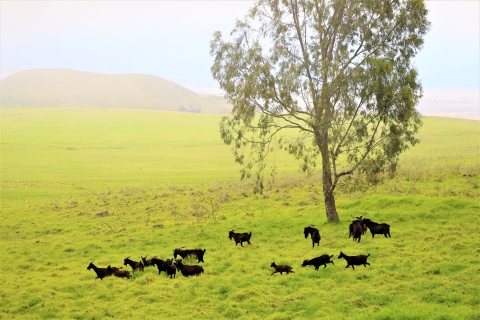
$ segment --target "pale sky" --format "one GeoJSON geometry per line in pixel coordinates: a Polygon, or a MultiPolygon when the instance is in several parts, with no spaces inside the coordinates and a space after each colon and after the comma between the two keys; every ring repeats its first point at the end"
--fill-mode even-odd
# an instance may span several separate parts
{"type": "MultiPolygon", "coordinates": [[[[139,73],[155,75],[172,81],[198,92],[219,92],[219,86],[210,73],[212,58],[209,54],[209,45],[214,31],[220,30],[225,37],[233,29],[236,19],[242,19],[254,2],[250,1],[30,1],[10,1],[0,0],[0,78],[18,71],[37,68],[63,68],[103,73],[139,73]]],[[[480,1],[426,1],[432,28],[426,37],[424,48],[415,60],[426,93],[418,109],[423,113],[443,115],[445,107],[450,112],[456,111],[458,117],[480,117],[480,1]],[[451,111],[456,106],[461,104],[461,108],[451,111]],[[471,116],[461,116],[467,113],[471,116]]]]}

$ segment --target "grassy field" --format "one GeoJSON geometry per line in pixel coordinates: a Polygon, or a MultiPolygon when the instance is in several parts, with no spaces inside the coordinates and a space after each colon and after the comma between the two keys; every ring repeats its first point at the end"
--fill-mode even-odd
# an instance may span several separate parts
{"type": "Polygon", "coordinates": [[[239,174],[228,147],[221,143],[218,132],[219,116],[156,111],[92,109],[1,109],[1,223],[0,244],[3,259],[0,310],[0,319],[78,319],[174,317],[178,319],[312,319],[480,319],[480,250],[479,241],[480,205],[479,122],[426,117],[420,135],[422,143],[402,155],[398,177],[371,188],[352,188],[346,185],[337,192],[337,206],[342,223],[326,223],[319,176],[303,177],[293,160],[281,153],[274,155],[279,176],[262,195],[253,195],[250,183],[238,181],[239,174]],[[92,260],[98,266],[121,266],[126,256],[137,259],[144,255],[172,258],[173,249],[180,246],[206,248],[204,272],[200,277],[170,279],[152,268],[134,274],[132,281],[113,278],[95,279],[95,273],[85,269],[92,260]],[[392,239],[366,234],[358,244],[348,238],[348,218],[365,213],[373,220],[391,224],[392,239]],[[370,253],[370,266],[345,269],[346,261],[337,259],[340,250],[349,255],[370,253]],[[313,267],[301,267],[302,261],[326,253],[333,255],[334,264],[315,272],[313,267]],[[252,232],[252,246],[238,247],[227,236],[230,229],[252,232]],[[311,248],[311,240],[303,237],[303,226],[315,223],[322,235],[320,247],[311,248]],[[271,276],[273,262],[292,265],[295,273],[271,276]]]}

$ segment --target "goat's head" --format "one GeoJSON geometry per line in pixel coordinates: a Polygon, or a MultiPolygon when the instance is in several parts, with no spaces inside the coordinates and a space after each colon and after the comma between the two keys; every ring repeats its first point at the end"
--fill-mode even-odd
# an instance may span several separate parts
{"type": "Polygon", "coordinates": [[[343,252],[340,252],[339,257],[338,255],[338,259],[344,258],[345,256],[343,252]]]}
{"type": "Polygon", "coordinates": [[[233,238],[234,234],[234,230],[230,230],[232,231],[229,231],[229,239],[231,240],[233,238]]]}

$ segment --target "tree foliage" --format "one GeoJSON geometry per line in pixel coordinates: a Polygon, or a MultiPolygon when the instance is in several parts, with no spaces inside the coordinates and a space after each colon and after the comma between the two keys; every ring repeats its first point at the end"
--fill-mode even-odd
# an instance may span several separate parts
{"type": "Polygon", "coordinates": [[[394,172],[399,154],[419,141],[415,136],[421,125],[420,115],[415,108],[422,94],[422,86],[411,60],[423,46],[423,38],[428,30],[427,10],[422,0],[361,0],[357,1],[335,0],[259,0],[242,22],[238,20],[227,42],[218,31],[211,42],[211,53],[214,58],[212,74],[226,93],[226,97],[233,105],[232,116],[222,118],[220,125],[221,136],[225,143],[232,145],[235,160],[243,165],[242,178],[250,177],[256,167],[257,192],[262,190],[265,160],[275,141],[301,162],[302,170],[307,171],[314,169],[319,160],[328,221],[338,220],[334,198],[334,191],[340,178],[355,172],[381,172],[387,169],[394,172]],[[287,129],[298,130],[298,135],[280,136],[279,132],[287,129]]]}

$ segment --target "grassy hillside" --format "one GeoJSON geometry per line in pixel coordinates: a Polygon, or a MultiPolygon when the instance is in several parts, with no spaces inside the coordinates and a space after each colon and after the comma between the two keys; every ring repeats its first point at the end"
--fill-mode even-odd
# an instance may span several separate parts
{"type": "Polygon", "coordinates": [[[373,188],[342,188],[336,194],[341,223],[326,223],[319,177],[306,178],[297,172],[296,163],[280,152],[275,157],[279,176],[263,195],[252,195],[250,184],[238,182],[238,167],[218,136],[219,116],[143,110],[77,109],[1,109],[1,241],[4,282],[0,289],[0,319],[74,318],[78,319],[174,317],[178,319],[312,319],[478,319],[480,315],[479,238],[480,208],[478,122],[426,117],[420,135],[422,143],[402,156],[398,177],[373,188]],[[96,279],[94,272],[85,269],[92,259],[97,266],[121,266],[126,256],[139,260],[140,254],[171,259],[173,249],[180,246],[206,248],[204,272],[200,277],[169,279],[150,268],[128,280],[114,278],[96,279]],[[348,238],[348,218],[365,213],[373,220],[391,224],[392,239],[366,234],[358,244],[348,238]],[[337,259],[340,250],[349,255],[370,253],[370,266],[345,269],[346,261],[337,259]],[[326,253],[333,255],[334,264],[316,272],[312,267],[301,268],[302,261],[326,253]],[[252,232],[252,246],[238,247],[227,236],[231,229],[252,232]],[[303,226],[314,223],[323,236],[319,247],[312,248],[310,239],[303,239],[303,226]],[[288,275],[271,275],[273,262],[292,265],[295,273],[288,275]]]}
{"type": "Polygon", "coordinates": [[[172,82],[155,76],[138,74],[110,75],[63,69],[36,69],[16,73],[0,81],[1,107],[92,107],[142,109],[169,110],[200,113],[226,113],[232,108],[221,98],[203,97],[183,87],[172,82]]]}

